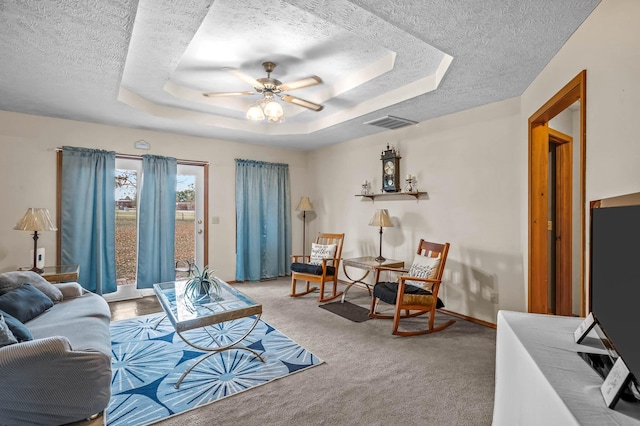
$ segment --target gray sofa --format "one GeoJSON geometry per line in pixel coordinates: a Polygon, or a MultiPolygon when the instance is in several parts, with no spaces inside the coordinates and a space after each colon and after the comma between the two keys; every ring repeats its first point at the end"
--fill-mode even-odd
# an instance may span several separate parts
{"type": "Polygon", "coordinates": [[[106,409],[110,398],[111,372],[111,347],[109,327],[110,313],[108,305],[102,297],[84,290],[76,283],[48,284],[39,276],[10,272],[0,275],[0,298],[22,282],[29,283],[41,279],[36,286],[44,290],[45,295],[52,297],[54,304],[44,312],[24,324],[34,339],[0,347],[0,425],[43,424],[62,424],[85,419],[106,409]]]}

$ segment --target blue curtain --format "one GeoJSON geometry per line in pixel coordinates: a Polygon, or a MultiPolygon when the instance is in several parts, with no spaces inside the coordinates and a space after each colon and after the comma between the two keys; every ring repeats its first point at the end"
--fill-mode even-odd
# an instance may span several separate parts
{"type": "Polygon", "coordinates": [[[151,288],[154,283],[170,281],[175,280],[175,229],[177,162],[175,158],[147,155],[142,155],[142,179],[139,194],[137,287],[142,288],[151,288]]]}
{"type": "Polygon", "coordinates": [[[290,274],[291,234],[289,171],[288,165],[236,159],[236,204],[237,226],[236,281],[256,281],[290,274]]]}
{"type": "Polygon", "coordinates": [[[115,194],[114,190],[115,168],[115,152],[64,146],[62,152],[61,248],[61,264],[79,264],[79,282],[84,288],[99,294],[116,292],[115,243],[115,194]]]}

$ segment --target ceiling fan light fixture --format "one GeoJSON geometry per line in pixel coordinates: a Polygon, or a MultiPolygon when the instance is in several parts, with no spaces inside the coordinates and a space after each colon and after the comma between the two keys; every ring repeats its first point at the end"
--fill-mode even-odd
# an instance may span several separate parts
{"type": "Polygon", "coordinates": [[[267,78],[261,78],[255,79],[239,70],[228,68],[227,70],[239,78],[253,86],[255,92],[244,91],[242,92],[214,92],[202,93],[207,97],[234,96],[245,95],[262,94],[263,98],[258,101],[247,110],[246,115],[247,119],[255,121],[261,121],[267,118],[269,123],[280,123],[284,121],[284,110],[281,104],[275,100],[278,96],[282,101],[318,112],[324,109],[322,105],[307,100],[292,96],[283,92],[314,86],[323,82],[321,78],[314,75],[284,84],[275,78],[271,78],[271,73],[277,67],[274,62],[267,61],[262,64],[264,69],[267,74],[267,78]]]}
{"type": "Polygon", "coordinates": [[[267,121],[270,123],[281,123],[285,121],[283,116],[279,117],[268,117],[267,121]]]}
{"type": "Polygon", "coordinates": [[[284,113],[282,106],[277,102],[273,100],[269,102],[264,106],[264,114],[270,119],[279,119],[283,117],[284,113]]]}
{"type": "Polygon", "coordinates": [[[256,121],[260,121],[265,119],[265,115],[262,110],[258,105],[252,105],[248,110],[246,114],[246,118],[250,120],[256,121]]]}
{"type": "Polygon", "coordinates": [[[263,98],[257,101],[256,104],[259,108],[260,107],[263,111],[267,103],[271,102],[273,99],[272,95],[269,93],[267,94],[265,93],[263,98]]]}

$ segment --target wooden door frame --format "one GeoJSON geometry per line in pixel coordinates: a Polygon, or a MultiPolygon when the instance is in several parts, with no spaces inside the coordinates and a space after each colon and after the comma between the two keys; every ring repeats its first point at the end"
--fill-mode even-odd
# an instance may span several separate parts
{"type": "MultiPolygon", "coordinates": [[[[585,292],[584,277],[585,255],[585,187],[586,133],[586,70],[583,70],[533,114],[528,121],[528,249],[528,312],[547,313],[547,257],[546,237],[538,238],[543,226],[545,235],[547,226],[546,219],[543,224],[536,216],[540,211],[540,199],[546,208],[546,189],[540,193],[534,194],[540,183],[535,181],[536,164],[540,156],[540,147],[534,144],[534,131],[541,126],[548,126],[550,120],[576,102],[580,100],[580,113],[579,117],[580,125],[579,137],[580,161],[580,242],[580,273],[581,315],[585,317],[585,292]],[[543,279],[533,275],[533,271],[544,271],[543,279]]],[[[545,177],[548,171],[544,169],[545,177]]]]}

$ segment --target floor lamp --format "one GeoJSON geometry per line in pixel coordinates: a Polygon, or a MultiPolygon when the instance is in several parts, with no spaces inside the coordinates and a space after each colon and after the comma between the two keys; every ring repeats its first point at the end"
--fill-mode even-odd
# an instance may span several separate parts
{"type": "Polygon", "coordinates": [[[303,259],[305,254],[305,248],[306,240],[305,242],[306,230],[306,211],[313,211],[313,209],[310,202],[309,197],[305,196],[301,197],[297,207],[296,206],[296,211],[303,211],[303,259]]]}
{"type": "Polygon", "coordinates": [[[376,226],[380,227],[379,234],[380,234],[379,251],[379,256],[375,258],[376,261],[382,263],[387,259],[382,256],[382,241],[383,227],[392,227],[394,226],[388,214],[387,209],[377,209],[370,221],[369,226],[376,226]]]}
{"type": "Polygon", "coordinates": [[[33,266],[31,270],[40,274],[44,272],[43,270],[37,267],[37,249],[38,231],[55,231],[57,230],[50,217],[48,210],[44,208],[28,208],[27,211],[19,222],[14,226],[14,230],[33,231],[34,248],[33,249],[33,266]]]}

